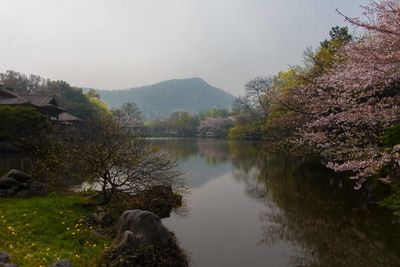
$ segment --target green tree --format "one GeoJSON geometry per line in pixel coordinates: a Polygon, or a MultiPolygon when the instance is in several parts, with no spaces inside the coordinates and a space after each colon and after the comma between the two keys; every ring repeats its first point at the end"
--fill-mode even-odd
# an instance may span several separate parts
{"type": "Polygon", "coordinates": [[[189,112],[181,111],[179,111],[172,114],[168,121],[171,130],[175,131],[177,136],[191,136],[195,135],[197,131],[197,127],[199,126],[199,119],[195,116],[189,112]]]}
{"type": "Polygon", "coordinates": [[[38,142],[50,131],[50,123],[47,117],[40,113],[35,108],[28,106],[10,106],[2,105],[0,108],[0,140],[10,142],[28,149],[33,147],[38,142]]]}

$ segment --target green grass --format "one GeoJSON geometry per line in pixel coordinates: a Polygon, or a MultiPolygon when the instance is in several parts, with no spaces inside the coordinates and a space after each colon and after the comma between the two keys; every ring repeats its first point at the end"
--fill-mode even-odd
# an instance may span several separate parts
{"type": "Polygon", "coordinates": [[[87,201],[84,197],[78,196],[68,196],[56,194],[50,194],[49,196],[43,197],[24,199],[0,199],[0,249],[8,252],[11,256],[11,262],[26,267],[35,266],[33,267],[45,266],[59,259],[68,259],[72,260],[75,266],[95,266],[95,262],[100,258],[103,252],[109,246],[110,241],[104,238],[93,236],[91,228],[77,223],[77,219],[83,216],[90,214],[91,210],[77,204],[87,201]]]}

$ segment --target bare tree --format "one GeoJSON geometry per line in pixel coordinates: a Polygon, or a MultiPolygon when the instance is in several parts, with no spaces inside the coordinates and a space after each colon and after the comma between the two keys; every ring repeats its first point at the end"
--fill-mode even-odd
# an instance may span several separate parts
{"type": "Polygon", "coordinates": [[[114,110],[114,115],[118,121],[118,122],[123,124],[127,127],[132,128],[140,127],[142,124],[142,114],[137,104],[133,102],[126,102],[119,108],[114,110]]]}
{"type": "Polygon", "coordinates": [[[270,107],[272,102],[271,96],[273,84],[273,79],[269,77],[257,77],[245,84],[246,94],[244,100],[249,108],[260,115],[265,118],[267,117],[270,111],[270,107]]]}
{"type": "Polygon", "coordinates": [[[101,187],[102,195],[102,204],[106,204],[119,195],[130,194],[137,194],[158,185],[165,185],[175,187],[182,185],[176,162],[172,160],[152,146],[145,140],[140,138],[126,129],[125,125],[118,123],[113,117],[102,117],[88,123],[82,130],[81,139],[78,143],[82,152],[81,157],[90,169],[91,176],[91,180],[98,183],[101,187]]]}

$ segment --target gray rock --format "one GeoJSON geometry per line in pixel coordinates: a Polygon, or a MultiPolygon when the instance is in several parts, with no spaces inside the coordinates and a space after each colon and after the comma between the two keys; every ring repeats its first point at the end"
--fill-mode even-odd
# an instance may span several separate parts
{"type": "Polygon", "coordinates": [[[152,212],[161,218],[165,218],[169,217],[173,209],[182,206],[182,196],[174,192],[171,186],[159,185],[160,186],[155,186],[136,195],[141,199],[142,205],[138,209],[150,211],[152,212]]]}
{"type": "Polygon", "coordinates": [[[43,183],[37,182],[33,182],[29,184],[28,189],[30,192],[31,196],[43,196],[47,194],[47,185],[43,183]]]}
{"type": "Polygon", "coordinates": [[[9,261],[10,257],[10,256],[7,252],[3,251],[0,251],[0,263],[7,263],[9,261]]]}
{"type": "Polygon", "coordinates": [[[19,265],[8,263],[0,263],[0,267],[21,267],[19,265]]]}
{"type": "Polygon", "coordinates": [[[31,176],[21,171],[13,169],[6,174],[0,178],[0,197],[19,197],[23,198],[37,196],[42,196],[47,194],[47,185],[42,183],[36,182],[31,180],[31,176]]]}
{"type": "Polygon", "coordinates": [[[60,260],[49,265],[48,267],[71,267],[73,266],[72,261],[65,259],[61,260],[60,260]]]}
{"type": "Polygon", "coordinates": [[[24,183],[30,180],[31,178],[32,177],[28,174],[24,172],[15,169],[11,169],[7,174],[2,177],[5,177],[12,178],[21,183],[24,183]]]}
{"type": "Polygon", "coordinates": [[[134,247],[140,244],[155,244],[161,242],[168,236],[169,232],[165,226],[162,223],[159,217],[152,213],[148,211],[136,210],[129,210],[124,212],[118,221],[116,228],[117,234],[117,238],[119,242],[118,247],[134,247]]]}
{"type": "Polygon", "coordinates": [[[118,245],[117,247],[120,249],[129,248],[135,248],[139,246],[140,246],[141,242],[131,231],[126,231],[120,236],[118,245]]]}
{"type": "Polygon", "coordinates": [[[105,212],[105,208],[101,206],[96,206],[95,208],[98,213],[103,212],[105,212]]]}
{"type": "Polygon", "coordinates": [[[4,176],[0,178],[0,189],[9,189],[14,187],[18,187],[20,184],[21,183],[14,179],[9,177],[4,176]]]}
{"type": "Polygon", "coordinates": [[[97,213],[93,214],[93,218],[95,223],[100,225],[104,227],[109,227],[113,225],[114,221],[111,215],[105,212],[99,212],[101,213],[97,213]]]}

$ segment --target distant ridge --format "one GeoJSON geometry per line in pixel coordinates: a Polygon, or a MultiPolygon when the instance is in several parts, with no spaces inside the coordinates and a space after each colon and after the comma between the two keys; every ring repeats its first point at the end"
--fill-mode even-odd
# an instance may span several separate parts
{"type": "Polygon", "coordinates": [[[194,113],[198,113],[213,108],[224,108],[231,109],[234,96],[218,88],[212,86],[200,78],[189,78],[187,79],[177,79],[165,81],[152,85],[122,90],[97,90],[100,94],[101,99],[114,108],[121,106],[124,102],[133,101],[138,105],[144,116],[148,119],[164,118],[177,111],[188,111],[194,113]]]}

